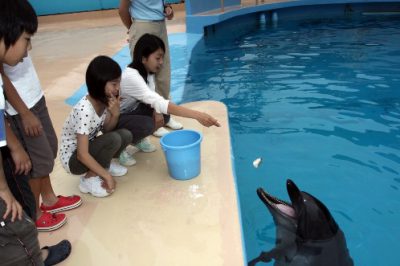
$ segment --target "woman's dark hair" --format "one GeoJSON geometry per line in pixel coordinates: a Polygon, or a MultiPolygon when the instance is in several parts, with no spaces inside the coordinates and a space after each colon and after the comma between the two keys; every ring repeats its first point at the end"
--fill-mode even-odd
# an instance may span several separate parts
{"type": "Polygon", "coordinates": [[[135,46],[133,54],[133,61],[127,67],[135,68],[147,83],[147,72],[142,62],[143,57],[147,58],[156,51],[161,48],[165,52],[165,45],[163,41],[158,37],[154,35],[150,34],[145,34],[140,37],[135,46]]]}
{"type": "Polygon", "coordinates": [[[29,34],[33,34],[37,31],[38,25],[38,20],[35,12],[33,8],[30,3],[26,0],[0,0],[0,40],[3,40],[7,51],[10,46],[14,45],[23,33],[26,32],[29,34]]]}
{"type": "Polygon", "coordinates": [[[102,55],[94,58],[90,63],[87,69],[86,74],[86,82],[88,90],[89,95],[96,100],[101,102],[106,105],[108,104],[108,99],[105,93],[105,87],[107,82],[117,79],[121,76],[121,69],[119,65],[114,60],[107,56],[102,56],[102,55]]]}

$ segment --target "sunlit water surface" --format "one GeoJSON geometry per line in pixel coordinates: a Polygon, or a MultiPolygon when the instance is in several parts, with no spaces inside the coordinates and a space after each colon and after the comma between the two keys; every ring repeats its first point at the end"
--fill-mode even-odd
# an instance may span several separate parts
{"type": "Polygon", "coordinates": [[[260,27],[233,41],[207,41],[205,46],[195,49],[192,58],[184,94],[184,101],[211,99],[224,102],[228,107],[235,169],[239,194],[245,244],[248,259],[254,258],[262,251],[270,250],[275,244],[275,228],[271,215],[258,198],[255,191],[260,185],[277,197],[288,199],[285,184],[287,178],[293,179],[301,189],[319,198],[329,209],[346,236],[348,248],[356,265],[368,266],[385,265],[400,265],[400,77],[400,17],[394,16],[352,19],[314,20],[260,27]],[[263,158],[259,168],[254,168],[252,162],[259,157],[263,158]]]}

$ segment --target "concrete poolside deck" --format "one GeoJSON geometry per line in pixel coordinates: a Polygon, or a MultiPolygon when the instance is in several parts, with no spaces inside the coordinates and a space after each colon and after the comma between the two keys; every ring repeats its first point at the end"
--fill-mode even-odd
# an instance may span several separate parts
{"type": "MultiPolygon", "coordinates": [[[[57,231],[38,234],[42,245],[51,245],[65,238],[70,240],[73,246],[72,254],[62,265],[244,265],[244,257],[242,247],[241,228],[230,151],[230,141],[226,107],[221,103],[209,101],[186,104],[191,108],[206,111],[216,117],[222,123],[222,128],[204,128],[195,121],[177,118],[187,128],[198,130],[204,134],[202,146],[202,172],[200,176],[188,181],[177,181],[169,177],[165,160],[156,138],[151,139],[159,148],[154,154],[136,153],[137,165],[130,167],[127,175],[116,179],[118,184],[116,192],[108,198],[101,199],[81,194],[78,189],[79,178],[66,173],[57,158],[55,169],[51,175],[53,186],[57,194],[77,194],[82,196],[83,204],[80,208],[67,212],[68,223],[57,231]]],[[[116,10],[41,17],[39,30],[33,39],[33,49],[31,53],[44,90],[48,106],[56,131],[60,137],[62,125],[71,108],[64,101],[76,91],[84,82],[85,71],[90,60],[97,55],[102,54],[112,56],[126,44],[126,31],[120,21],[116,10]]],[[[168,23],[168,32],[184,32],[184,10],[178,6],[176,10],[176,18],[168,23]]]]}

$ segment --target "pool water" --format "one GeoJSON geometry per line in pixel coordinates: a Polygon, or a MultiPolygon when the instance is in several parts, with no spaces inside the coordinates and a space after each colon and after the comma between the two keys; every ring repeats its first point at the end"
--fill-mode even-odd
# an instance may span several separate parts
{"type": "Polygon", "coordinates": [[[245,245],[248,261],[263,251],[269,250],[275,246],[275,228],[271,215],[256,195],[256,188],[262,187],[279,198],[288,199],[285,184],[286,178],[291,178],[299,187],[320,199],[329,209],[346,236],[347,245],[356,266],[399,265],[398,256],[400,237],[400,16],[367,16],[356,19],[349,18],[299,21],[274,25],[262,25],[243,36],[232,41],[225,42],[208,40],[193,51],[183,97],[183,102],[210,99],[221,101],[228,105],[234,163],[239,195],[245,245]],[[252,162],[259,157],[263,159],[259,168],[254,168],[252,162]]]}

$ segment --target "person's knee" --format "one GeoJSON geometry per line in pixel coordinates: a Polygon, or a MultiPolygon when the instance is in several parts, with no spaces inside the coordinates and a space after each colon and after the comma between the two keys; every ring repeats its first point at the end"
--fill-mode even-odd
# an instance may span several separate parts
{"type": "Polygon", "coordinates": [[[132,141],[132,133],[127,129],[119,129],[118,132],[120,134],[121,138],[122,141],[126,143],[131,143],[132,141]]]}
{"type": "Polygon", "coordinates": [[[113,132],[108,133],[109,135],[109,139],[108,146],[113,148],[119,148],[121,146],[122,140],[121,135],[116,132],[115,131],[113,132]]]}
{"type": "Polygon", "coordinates": [[[152,134],[155,130],[155,124],[153,119],[152,118],[144,121],[143,130],[144,135],[146,135],[147,136],[152,134]]]}

